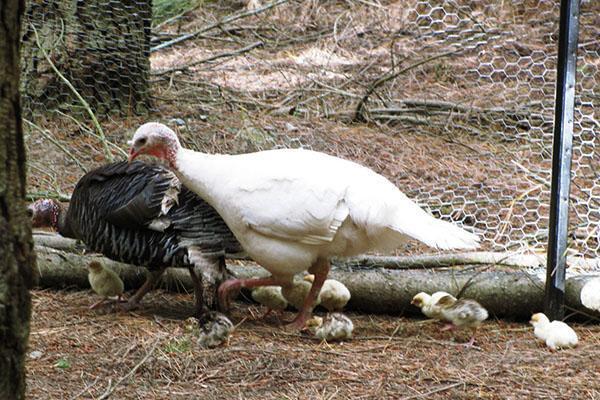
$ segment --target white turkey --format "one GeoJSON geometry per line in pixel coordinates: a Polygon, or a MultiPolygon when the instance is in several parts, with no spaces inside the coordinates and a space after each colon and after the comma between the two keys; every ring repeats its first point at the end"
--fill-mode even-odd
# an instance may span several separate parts
{"type": "Polygon", "coordinates": [[[541,313],[537,313],[532,315],[530,323],[534,328],[534,334],[536,338],[544,342],[551,350],[555,350],[567,348],[576,347],[578,343],[578,337],[575,331],[564,322],[555,320],[551,322],[545,314],[541,313]]]}
{"type": "Polygon", "coordinates": [[[320,290],[330,270],[329,259],[334,256],[343,257],[356,255],[370,251],[383,251],[395,249],[414,238],[429,246],[441,249],[473,249],[478,247],[479,237],[452,224],[432,217],[406,196],[386,178],[365,167],[353,162],[313,151],[298,149],[278,149],[238,155],[207,154],[182,148],[176,134],[167,126],[157,123],[146,123],[137,129],[131,141],[130,161],[142,154],[155,156],[165,161],[185,185],[211,204],[223,218],[249,256],[272,274],[266,278],[226,280],[219,288],[219,298],[226,304],[231,294],[243,287],[274,285],[287,286],[292,283],[294,275],[307,270],[315,275],[315,280],[302,308],[292,323],[292,328],[301,329],[310,316],[320,290]]]}
{"type": "Polygon", "coordinates": [[[33,227],[48,226],[58,230],[61,235],[81,240],[90,249],[114,260],[145,267],[151,272],[145,283],[129,300],[124,308],[130,309],[136,306],[144,295],[151,289],[166,267],[181,267],[189,270],[196,287],[196,310],[199,315],[208,307],[213,308],[212,299],[216,298],[216,290],[211,299],[210,293],[203,299],[203,287],[210,289],[224,278],[224,253],[239,253],[241,249],[231,232],[215,210],[193,192],[180,184],[175,175],[162,166],[137,162],[129,164],[124,161],[102,166],[89,172],[81,178],[74,189],[68,209],[53,200],[39,200],[30,206],[33,227]]]}

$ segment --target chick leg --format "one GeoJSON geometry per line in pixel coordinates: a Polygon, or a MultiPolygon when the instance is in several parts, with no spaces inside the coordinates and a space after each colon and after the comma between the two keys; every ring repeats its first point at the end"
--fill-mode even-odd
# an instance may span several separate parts
{"type": "Polygon", "coordinates": [[[330,270],[330,264],[328,260],[324,259],[318,259],[311,267],[308,271],[315,276],[313,283],[301,309],[293,321],[287,326],[291,329],[302,330],[312,313],[312,311],[316,304],[318,296],[330,270]]]}
{"type": "Polygon", "coordinates": [[[252,288],[262,286],[272,286],[270,285],[280,286],[283,284],[281,280],[272,276],[265,278],[230,279],[224,282],[220,285],[218,290],[219,306],[224,310],[229,309],[230,303],[231,293],[238,291],[242,288],[252,288]]]}
{"type": "Polygon", "coordinates": [[[155,270],[157,271],[151,271],[149,275],[144,283],[128,301],[123,305],[121,307],[123,310],[128,311],[133,309],[137,307],[142,298],[152,289],[160,277],[163,273],[165,269],[155,270]]]}
{"type": "Polygon", "coordinates": [[[102,299],[93,304],[89,306],[89,309],[94,309],[105,303],[107,300],[107,298],[102,298],[102,299]]]}
{"type": "Polygon", "coordinates": [[[208,312],[208,307],[206,307],[204,303],[203,292],[203,288],[202,284],[201,275],[199,276],[195,272],[194,267],[190,266],[188,269],[194,286],[195,306],[196,317],[199,318],[207,312],[208,312]]]}
{"type": "Polygon", "coordinates": [[[455,330],[456,328],[455,324],[449,323],[440,328],[440,331],[448,331],[455,330]]]}
{"type": "Polygon", "coordinates": [[[475,342],[475,337],[477,330],[477,328],[473,329],[472,328],[471,334],[472,332],[470,340],[466,343],[463,345],[467,348],[473,347],[475,342]]]}

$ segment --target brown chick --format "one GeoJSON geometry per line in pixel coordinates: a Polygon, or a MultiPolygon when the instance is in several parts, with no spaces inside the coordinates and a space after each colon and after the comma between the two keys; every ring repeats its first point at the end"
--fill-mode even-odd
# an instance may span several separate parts
{"type": "Polygon", "coordinates": [[[106,267],[97,261],[91,261],[88,266],[89,273],[88,274],[88,278],[91,288],[98,294],[103,297],[101,300],[91,305],[90,309],[96,308],[103,303],[110,297],[116,296],[120,302],[124,289],[124,284],[120,277],[112,270],[106,267]]]}
{"type": "Polygon", "coordinates": [[[488,318],[488,313],[486,309],[474,300],[468,299],[456,299],[448,294],[437,301],[439,305],[442,318],[452,323],[441,330],[447,330],[457,328],[469,328],[472,332],[471,338],[466,346],[470,347],[474,344],[475,334],[481,323],[488,318]]]}
{"type": "Polygon", "coordinates": [[[200,330],[198,338],[198,345],[203,348],[213,348],[229,342],[229,338],[234,328],[233,323],[224,314],[214,311],[212,311],[205,314],[197,321],[200,326],[200,330]]]}

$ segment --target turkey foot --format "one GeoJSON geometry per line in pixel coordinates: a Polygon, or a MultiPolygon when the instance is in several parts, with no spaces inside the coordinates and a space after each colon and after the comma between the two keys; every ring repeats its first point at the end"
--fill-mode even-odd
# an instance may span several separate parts
{"type": "Polygon", "coordinates": [[[315,277],[309,293],[308,294],[301,309],[293,321],[286,326],[286,329],[291,330],[301,330],[305,328],[306,323],[310,318],[323,284],[326,279],[330,269],[329,261],[322,259],[318,259],[311,267],[309,270],[315,277]]]}

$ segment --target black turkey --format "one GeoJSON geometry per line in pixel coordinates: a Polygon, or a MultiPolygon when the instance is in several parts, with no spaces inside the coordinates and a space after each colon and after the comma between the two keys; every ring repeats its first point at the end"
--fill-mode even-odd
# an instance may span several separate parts
{"type": "Polygon", "coordinates": [[[76,185],[67,211],[55,200],[38,200],[30,206],[33,227],[53,227],[63,236],[81,240],[90,249],[114,260],[145,267],[151,272],[146,281],[130,299],[125,307],[130,309],[136,306],[144,295],[149,291],[167,267],[177,267],[188,268],[195,285],[196,311],[201,315],[207,308],[214,308],[216,300],[216,289],[225,276],[225,253],[234,254],[242,251],[240,245],[218,213],[195,193],[182,186],[174,174],[160,165],[141,162],[128,163],[124,161],[102,166],[84,175],[76,185]],[[211,288],[207,301],[203,295],[203,287],[211,288]],[[199,277],[195,271],[201,272],[199,277]]]}

